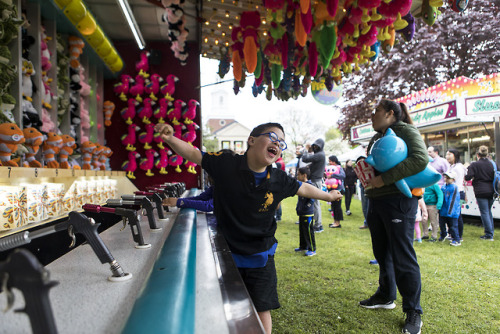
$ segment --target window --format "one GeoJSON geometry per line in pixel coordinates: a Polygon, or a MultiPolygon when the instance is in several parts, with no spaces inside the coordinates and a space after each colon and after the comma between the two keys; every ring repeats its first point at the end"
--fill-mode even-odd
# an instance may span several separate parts
{"type": "Polygon", "coordinates": [[[243,151],[243,141],[234,141],[234,149],[236,152],[243,151]]]}
{"type": "Polygon", "coordinates": [[[231,149],[230,145],[230,141],[222,141],[221,144],[221,149],[231,149]]]}

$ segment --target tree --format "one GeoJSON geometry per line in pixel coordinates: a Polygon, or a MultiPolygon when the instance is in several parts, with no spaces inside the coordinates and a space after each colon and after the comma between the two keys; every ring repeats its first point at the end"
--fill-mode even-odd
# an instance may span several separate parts
{"type": "Polygon", "coordinates": [[[469,8],[461,15],[448,8],[439,8],[443,12],[433,26],[428,26],[420,19],[416,19],[415,38],[409,42],[402,42],[401,37],[389,55],[382,55],[368,67],[362,68],[360,72],[353,74],[344,80],[344,98],[346,102],[342,110],[338,124],[344,138],[350,139],[350,129],[354,126],[368,122],[375,104],[381,97],[395,99],[457,77],[462,76],[474,79],[489,74],[498,72],[500,65],[500,47],[499,43],[500,29],[500,1],[477,0],[469,2],[469,8]]]}
{"type": "Polygon", "coordinates": [[[293,108],[287,111],[282,111],[278,114],[286,133],[287,143],[290,148],[307,143],[311,143],[315,141],[316,139],[324,137],[325,131],[325,126],[312,120],[308,115],[307,111],[293,108]]]}

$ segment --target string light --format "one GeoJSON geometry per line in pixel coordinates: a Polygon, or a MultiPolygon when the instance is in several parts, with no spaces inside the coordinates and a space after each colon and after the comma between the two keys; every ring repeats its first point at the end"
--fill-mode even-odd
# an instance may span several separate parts
{"type": "Polygon", "coordinates": [[[215,45],[217,46],[219,44],[219,40],[217,39],[215,39],[215,45]]]}
{"type": "Polygon", "coordinates": [[[226,11],[225,13],[225,17],[228,18],[229,18],[230,14],[229,11],[226,11]]]}
{"type": "Polygon", "coordinates": [[[207,43],[208,43],[208,37],[205,37],[204,42],[207,43]]]}
{"type": "Polygon", "coordinates": [[[221,28],[222,24],[221,21],[218,21],[217,23],[217,27],[220,28],[221,28]]]}
{"type": "Polygon", "coordinates": [[[232,30],[233,29],[233,25],[231,24],[229,24],[229,29],[232,30]]]}

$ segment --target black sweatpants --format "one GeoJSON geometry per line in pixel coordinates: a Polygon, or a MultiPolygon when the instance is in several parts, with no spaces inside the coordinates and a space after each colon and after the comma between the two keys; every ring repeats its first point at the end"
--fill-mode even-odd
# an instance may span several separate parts
{"type": "Polygon", "coordinates": [[[379,264],[379,285],[376,295],[388,300],[395,300],[397,295],[396,287],[402,296],[403,311],[415,310],[422,314],[422,309],[420,304],[421,284],[420,271],[415,251],[413,247],[414,228],[418,202],[417,197],[407,198],[401,195],[381,198],[370,198],[369,202],[367,220],[371,235],[374,255],[379,264]]]}
{"type": "Polygon", "coordinates": [[[299,239],[300,243],[299,248],[306,250],[316,251],[315,235],[314,231],[313,216],[299,216],[299,239]]]}

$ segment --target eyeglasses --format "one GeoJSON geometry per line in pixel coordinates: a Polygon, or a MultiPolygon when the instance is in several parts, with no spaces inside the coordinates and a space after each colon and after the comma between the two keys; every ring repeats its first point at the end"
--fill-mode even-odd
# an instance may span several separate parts
{"type": "Polygon", "coordinates": [[[256,135],[255,137],[257,137],[263,135],[268,135],[270,140],[274,143],[277,142],[279,147],[282,151],[286,150],[287,146],[286,142],[282,140],[280,140],[277,134],[273,132],[267,132],[269,133],[264,133],[256,135]]]}

